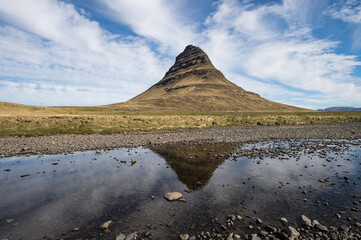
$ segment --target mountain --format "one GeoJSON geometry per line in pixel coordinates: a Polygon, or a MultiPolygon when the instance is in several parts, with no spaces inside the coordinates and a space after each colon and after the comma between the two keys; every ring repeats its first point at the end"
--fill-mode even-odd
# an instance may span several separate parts
{"type": "Polygon", "coordinates": [[[276,111],[283,110],[290,111],[305,110],[299,108],[270,101],[261,97],[255,93],[247,91],[226,79],[224,75],[214,67],[211,61],[205,52],[197,46],[188,45],[182,53],[177,56],[174,64],[160,81],[144,92],[126,102],[108,105],[108,107],[134,109],[175,110],[196,111],[255,111],[259,110],[268,111],[276,111]]]}
{"type": "Polygon", "coordinates": [[[178,144],[173,146],[167,145],[151,146],[150,149],[165,159],[166,163],[174,170],[177,175],[179,180],[187,186],[189,190],[198,190],[207,185],[212,176],[214,171],[227,159],[230,158],[231,154],[237,149],[238,145],[228,144],[212,144],[194,145],[178,144]]]}
{"type": "Polygon", "coordinates": [[[361,111],[361,108],[350,107],[346,107],[341,106],[337,107],[331,107],[323,109],[319,109],[316,111],[332,112],[337,112],[354,111],[361,111]]]}

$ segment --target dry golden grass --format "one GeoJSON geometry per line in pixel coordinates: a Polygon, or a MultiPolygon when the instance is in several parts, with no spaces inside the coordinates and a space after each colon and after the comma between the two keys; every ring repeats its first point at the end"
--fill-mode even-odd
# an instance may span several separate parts
{"type": "Polygon", "coordinates": [[[23,135],[27,136],[40,135],[63,134],[77,134],[100,133],[106,134],[115,133],[120,133],[126,131],[141,131],[190,128],[205,128],[215,126],[246,125],[273,125],[296,124],[322,123],[341,122],[361,122],[361,112],[354,112],[330,113],[313,111],[309,112],[239,112],[235,113],[199,112],[161,111],[129,111],[95,107],[39,107],[5,103],[0,103],[0,136],[8,136],[23,135]]]}

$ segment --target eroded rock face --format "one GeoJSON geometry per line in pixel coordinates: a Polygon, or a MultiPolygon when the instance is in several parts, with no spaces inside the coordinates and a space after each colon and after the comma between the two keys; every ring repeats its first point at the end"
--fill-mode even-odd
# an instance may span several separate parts
{"type": "Polygon", "coordinates": [[[188,45],[183,52],[176,57],[176,61],[174,65],[169,69],[164,78],[166,78],[171,75],[174,75],[177,71],[182,70],[196,66],[198,68],[203,68],[205,67],[211,69],[215,69],[209,58],[205,52],[201,49],[198,47],[192,45],[188,45]]]}
{"type": "Polygon", "coordinates": [[[168,86],[173,84],[178,81],[193,75],[199,77],[205,81],[214,82],[211,80],[216,80],[223,79],[227,81],[223,74],[213,66],[207,54],[203,50],[198,47],[192,45],[188,45],[183,52],[176,57],[176,61],[172,67],[168,71],[163,78],[163,79],[153,86],[168,86]]]}

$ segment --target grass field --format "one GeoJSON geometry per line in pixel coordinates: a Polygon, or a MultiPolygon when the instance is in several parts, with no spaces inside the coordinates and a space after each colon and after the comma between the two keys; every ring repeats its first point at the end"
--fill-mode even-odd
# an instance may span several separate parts
{"type": "Polygon", "coordinates": [[[61,134],[82,134],[99,133],[104,134],[119,133],[127,131],[142,131],[174,129],[195,128],[205,128],[215,126],[248,125],[273,125],[323,123],[346,122],[361,122],[361,112],[319,112],[315,111],[285,112],[248,112],[226,113],[185,112],[165,111],[127,111],[114,109],[93,107],[43,107],[29,106],[7,103],[0,103],[0,136],[31,136],[61,134]]]}

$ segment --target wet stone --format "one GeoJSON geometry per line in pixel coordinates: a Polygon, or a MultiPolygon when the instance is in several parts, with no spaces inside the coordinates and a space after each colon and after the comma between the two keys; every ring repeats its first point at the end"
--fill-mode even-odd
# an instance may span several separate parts
{"type": "Polygon", "coordinates": [[[101,229],[103,230],[108,229],[109,225],[113,222],[110,220],[106,222],[101,225],[100,228],[101,229]]]}
{"type": "Polygon", "coordinates": [[[228,215],[228,218],[232,220],[233,222],[236,221],[236,216],[234,215],[228,215]]]}
{"type": "Polygon", "coordinates": [[[303,225],[310,226],[311,227],[312,226],[311,221],[309,218],[304,215],[301,215],[301,221],[303,225]]]}
{"type": "Polygon", "coordinates": [[[117,236],[115,240],[125,240],[126,238],[126,236],[125,235],[121,233],[121,234],[117,236]]]}
{"type": "Polygon", "coordinates": [[[328,228],[325,226],[320,224],[316,224],[315,227],[320,230],[326,232],[328,232],[328,228]]]}
{"type": "Polygon", "coordinates": [[[329,236],[331,240],[337,240],[338,239],[336,234],[333,232],[329,235],[329,236]]]}
{"type": "Polygon", "coordinates": [[[276,228],[272,226],[268,225],[264,228],[269,232],[273,233],[277,233],[277,228],[276,228]]]}
{"type": "Polygon", "coordinates": [[[256,235],[258,234],[252,234],[251,236],[251,240],[261,240],[261,238],[256,235]]]}
{"type": "Polygon", "coordinates": [[[289,225],[286,229],[286,232],[289,237],[294,238],[298,238],[300,235],[300,233],[294,228],[290,226],[289,225]]]}
{"type": "Polygon", "coordinates": [[[137,236],[137,233],[135,232],[133,233],[132,233],[128,235],[127,236],[125,240],[136,240],[137,236]]]}
{"type": "Polygon", "coordinates": [[[189,235],[187,234],[182,234],[179,236],[180,240],[188,240],[189,239],[189,235]]]}
{"type": "Polygon", "coordinates": [[[340,231],[341,230],[345,232],[349,231],[349,228],[345,225],[340,225],[339,229],[340,227],[340,231]]]}
{"type": "Polygon", "coordinates": [[[175,201],[180,199],[181,197],[182,199],[182,194],[178,192],[168,192],[165,196],[165,198],[169,201],[175,201]]]}

